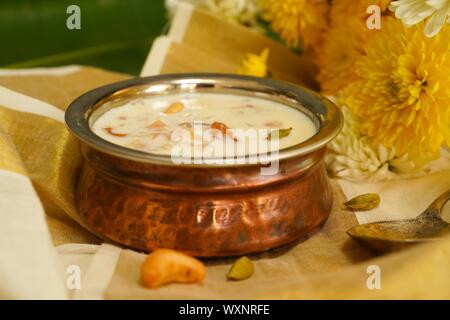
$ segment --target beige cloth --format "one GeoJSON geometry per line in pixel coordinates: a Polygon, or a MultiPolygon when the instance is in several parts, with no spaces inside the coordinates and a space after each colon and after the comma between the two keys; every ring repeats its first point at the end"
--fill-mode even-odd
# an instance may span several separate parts
{"type": "Polygon", "coordinates": [[[322,237],[318,235],[294,248],[283,257],[262,259],[254,261],[256,271],[250,279],[240,282],[230,282],[224,278],[231,264],[223,262],[213,265],[208,264],[208,272],[204,285],[190,285],[174,284],[155,290],[146,289],[139,283],[139,268],[146,256],[129,250],[122,252],[118,265],[105,297],[113,299],[450,299],[450,287],[448,281],[450,277],[450,261],[449,256],[450,236],[439,242],[422,245],[397,253],[351,265],[336,267],[329,270],[322,265],[321,258],[332,258],[339,249],[331,245],[322,237]],[[380,267],[381,289],[371,289],[366,285],[372,275],[370,266],[380,267]],[[316,272],[308,272],[302,262],[306,262],[314,269],[324,269],[316,272]],[[313,250],[314,255],[301,258],[300,253],[310,254],[313,250]],[[314,238],[318,243],[312,244],[314,238]]]}
{"type": "Polygon", "coordinates": [[[164,287],[157,290],[150,290],[145,288],[140,284],[139,277],[140,267],[146,256],[130,250],[123,250],[120,257],[115,274],[106,293],[106,298],[123,299],[245,299],[261,297],[266,294],[271,298],[276,298],[279,290],[300,278],[316,273],[325,273],[369,259],[371,254],[348,237],[345,231],[357,223],[353,213],[342,211],[341,204],[345,199],[337,184],[333,182],[334,205],[330,217],[322,229],[303,242],[299,242],[264,253],[251,256],[256,270],[254,274],[250,279],[240,282],[233,282],[227,281],[225,275],[234,259],[210,259],[205,261],[208,267],[207,276],[203,285],[187,285],[177,284],[164,287]]]}
{"type": "Polygon", "coordinates": [[[141,76],[169,73],[206,72],[235,73],[247,53],[260,53],[264,48],[269,48],[268,68],[274,78],[299,84],[314,89],[318,88],[314,76],[316,69],[311,62],[311,53],[307,52],[300,57],[285,46],[264,36],[240,25],[231,23],[220,19],[208,12],[197,9],[188,4],[182,3],[177,11],[168,35],[158,38],[153,45],[147,60],[141,72],[141,76]]]}
{"type": "MultiPolygon", "coordinates": [[[[84,231],[80,232],[78,224],[73,221],[78,220],[74,205],[73,195],[78,171],[82,160],[78,143],[68,132],[63,121],[63,112],[70,102],[83,93],[104,84],[129,78],[129,76],[99,70],[92,68],[83,68],[69,74],[57,75],[36,74],[30,75],[0,75],[0,84],[3,88],[0,92],[0,117],[1,121],[0,126],[8,140],[13,144],[18,153],[19,159],[24,165],[26,174],[32,181],[47,214],[47,221],[52,231],[52,236],[56,244],[72,242],[98,242],[97,238],[84,231]],[[2,102],[6,101],[5,88],[15,94],[10,100],[16,101],[2,108],[2,102]],[[32,97],[39,100],[22,100],[21,94],[32,97]],[[60,116],[60,121],[56,120],[59,110],[60,116]],[[54,109],[51,117],[49,116],[51,108],[54,109]],[[36,108],[36,113],[31,109],[36,108]]],[[[8,166],[13,162],[3,155],[0,159],[0,168],[8,166]]]]}
{"type": "MultiPolygon", "coordinates": [[[[431,202],[444,192],[450,189],[450,170],[446,170],[441,172],[421,177],[401,180],[372,183],[355,183],[343,180],[339,182],[347,197],[350,198],[363,193],[374,192],[380,194],[382,205],[375,209],[370,211],[356,213],[359,224],[377,221],[414,218],[428,207],[431,202]]],[[[450,206],[450,201],[444,209],[445,213],[450,206]]]]}
{"type": "Polygon", "coordinates": [[[103,84],[129,77],[94,69],[71,66],[60,68],[12,71],[0,70],[0,216],[2,220],[0,227],[0,297],[17,299],[50,298],[64,299],[70,296],[65,283],[67,275],[53,245],[70,242],[99,243],[98,239],[74,221],[77,217],[74,207],[73,192],[82,158],[80,154],[78,144],[69,134],[63,121],[65,108],[75,97],[88,90],[103,84]]]}
{"type": "MultiPolygon", "coordinates": [[[[0,224],[0,271],[1,276],[0,295],[4,298],[118,298],[144,298],[155,299],[180,298],[450,298],[450,238],[383,257],[373,258],[370,253],[348,238],[345,230],[357,223],[354,214],[340,209],[344,196],[334,182],[335,201],[332,215],[323,228],[304,242],[252,257],[256,263],[254,277],[241,282],[227,282],[225,276],[231,260],[207,260],[208,274],[204,285],[172,285],[156,290],[143,289],[139,281],[139,269],[144,255],[107,244],[98,245],[101,241],[75,222],[83,223],[75,210],[73,194],[82,160],[77,142],[67,131],[62,121],[62,112],[75,97],[95,87],[129,77],[92,68],[72,68],[68,70],[41,70],[16,73],[0,72],[0,132],[0,213],[7,224],[0,224]],[[82,270],[81,290],[65,292],[66,266],[77,264],[82,270]],[[375,264],[381,268],[381,290],[371,290],[366,286],[368,278],[367,267],[375,264]],[[59,262],[50,243],[48,229],[54,244],[58,245],[59,262]]],[[[207,13],[191,11],[184,22],[168,43],[206,52],[204,57],[217,57],[228,67],[222,71],[231,72],[248,50],[258,51],[268,45],[267,40],[238,26],[224,24],[207,13]],[[234,32],[235,41],[227,37],[234,32]],[[245,46],[252,42],[253,50],[245,46]],[[203,40],[196,42],[196,34],[203,40]],[[214,45],[209,48],[209,37],[214,45]],[[227,40],[232,45],[227,50],[227,40]],[[212,36],[208,31],[216,31],[212,36]]],[[[419,209],[410,205],[413,198],[417,207],[426,206],[438,188],[448,187],[448,175],[431,176],[425,190],[419,182],[404,181],[389,185],[343,185],[348,194],[379,187],[381,193],[396,189],[392,197],[385,193],[379,211],[388,214],[392,204],[398,204],[399,213],[411,213],[419,209]],[[406,191],[413,186],[408,197],[398,196],[400,190],[406,191]]],[[[310,71],[291,68],[281,51],[271,56],[268,66],[281,78],[306,84],[314,77],[310,71]]],[[[177,56],[175,49],[171,53],[173,60],[166,60],[166,55],[157,55],[152,51],[154,57],[158,57],[162,70],[153,72],[183,71],[185,65],[189,65],[189,71],[204,71],[205,64],[195,69],[194,56],[177,56]]],[[[310,66],[303,56],[296,65],[310,66]]],[[[151,56],[145,66],[152,65],[151,56]]]]}

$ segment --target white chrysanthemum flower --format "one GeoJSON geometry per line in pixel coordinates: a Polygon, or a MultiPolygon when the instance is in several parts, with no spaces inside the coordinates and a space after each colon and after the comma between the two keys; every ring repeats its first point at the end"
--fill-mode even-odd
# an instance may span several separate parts
{"type": "Polygon", "coordinates": [[[234,21],[250,26],[256,25],[257,17],[260,12],[259,0],[166,0],[166,6],[169,11],[173,13],[178,3],[183,2],[191,3],[191,4],[203,7],[214,13],[219,14],[228,19],[234,21]]]}
{"type": "Polygon", "coordinates": [[[237,20],[239,22],[251,26],[256,23],[258,14],[260,13],[259,0],[206,0],[207,8],[213,12],[221,14],[226,17],[237,20]]]}
{"type": "Polygon", "coordinates": [[[435,36],[440,30],[446,21],[450,24],[450,0],[395,0],[397,1],[392,1],[389,7],[391,11],[395,11],[396,18],[401,19],[404,24],[408,26],[414,25],[426,19],[427,19],[426,25],[424,29],[425,36],[431,37],[435,36]]]}
{"type": "Polygon", "coordinates": [[[325,160],[326,160],[328,170],[333,176],[353,181],[378,181],[412,177],[430,173],[450,168],[450,161],[449,152],[445,150],[442,151],[442,158],[440,162],[433,163],[426,165],[418,165],[417,159],[411,162],[406,154],[401,157],[396,157],[396,152],[394,148],[387,148],[380,144],[376,149],[370,144],[367,136],[362,136],[360,132],[360,122],[356,115],[344,105],[341,109],[344,115],[345,122],[342,132],[330,143],[325,160]]]}
{"type": "Polygon", "coordinates": [[[395,151],[381,146],[375,151],[368,142],[367,137],[361,136],[360,131],[360,125],[359,121],[354,113],[344,106],[341,109],[344,114],[345,123],[341,133],[330,143],[326,157],[327,167],[331,174],[337,177],[355,181],[372,180],[382,180],[392,178],[393,174],[389,167],[389,161],[395,158],[395,151]]]}

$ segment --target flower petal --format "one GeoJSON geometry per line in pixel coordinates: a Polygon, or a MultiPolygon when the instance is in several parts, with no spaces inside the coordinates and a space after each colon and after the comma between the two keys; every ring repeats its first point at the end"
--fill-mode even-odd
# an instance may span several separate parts
{"type": "Polygon", "coordinates": [[[434,13],[427,22],[427,23],[424,29],[424,32],[427,37],[432,37],[436,35],[440,30],[444,24],[445,21],[450,10],[450,0],[447,5],[442,8],[434,13]]]}

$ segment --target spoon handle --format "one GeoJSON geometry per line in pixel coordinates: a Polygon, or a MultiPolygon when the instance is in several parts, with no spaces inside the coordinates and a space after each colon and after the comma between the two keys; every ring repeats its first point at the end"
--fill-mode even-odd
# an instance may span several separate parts
{"type": "Polygon", "coordinates": [[[440,195],[437,199],[433,201],[426,211],[429,213],[431,213],[440,216],[442,209],[446,203],[446,202],[450,200],[450,190],[447,190],[447,191],[440,195]]]}

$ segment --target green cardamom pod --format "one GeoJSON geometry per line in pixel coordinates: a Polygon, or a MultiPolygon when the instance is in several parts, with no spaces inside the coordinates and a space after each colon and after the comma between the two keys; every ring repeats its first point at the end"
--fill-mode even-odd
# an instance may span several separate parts
{"type": "Polygon", "coordinates": [[[356,211],[370,210],[378,207],[380,203],[380,197],[378,194],[372,193],[366,193],[368,194],[363,194],[353,198],[350,200],[344,203],[344,204],[348,209],[356,211]]]}
{"type": "Polygon", "coordinates": [[[231,267],[226,277],[230,280],[243,280],[248,278],[252,275],[254,271],[252,262],[248,257],[244,256],[235,261],[231,267]]]}
{"type": "Polygon", "coordinates": [[[276,133],[278,133],[278,138],[280,139],[284,137],[286,137],[291,133],[292,129],[292,127],[284,129],[279,129],[271,131],[268,135],[267,138],[267,140],[271,140],[273,136],[276,133]]]}

